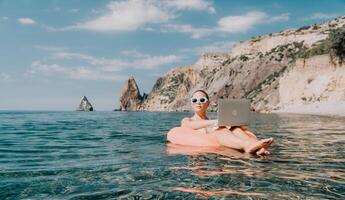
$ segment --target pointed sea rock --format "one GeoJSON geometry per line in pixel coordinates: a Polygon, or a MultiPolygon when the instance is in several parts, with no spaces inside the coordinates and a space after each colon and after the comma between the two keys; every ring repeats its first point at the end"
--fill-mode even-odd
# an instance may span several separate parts
{"type": "Polygon", "coordinates": [[[86,97],[87,96],[83,96],[81,99],[79,106],[77,109],[77,111],[93,111],[93,108],[91,104],[86,97]]]}
{"type": "Polygon", "coordinates": [[[114,109],[117,111],[136,111],[140,108],[143,98],[140,94],[140,92],[136,82],[133,76],[131,76],[125,83],[125,84],[121,92],[119,105],[120,105],[119,109],[114,109]]]}

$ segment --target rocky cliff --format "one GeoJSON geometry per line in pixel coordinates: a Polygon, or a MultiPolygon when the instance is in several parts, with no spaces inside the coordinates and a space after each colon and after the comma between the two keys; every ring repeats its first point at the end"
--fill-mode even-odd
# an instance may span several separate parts
{"type": "Polygon", "coordinates": [[[181,111],[190,110],[189,97],[195,89],[204,89],[209,93],[212,103],[211,110],[217,110],[216,102],[218,98],[246,98],[251,100],[252,108],[258,111],[265,112],[282,109],[290,105],[299,104],[308,104],[318,101],[345,101],[344,88],[344,65],[339,63],[331,52],[329,39],[331,31],[345,28],[345,16],[343,16],[322,24],[317,24],[296,29],[292,29],[253,38],[235,45],[230,53],[209,53],[202,55],[195,64],[174,68],[165,75],[157,80],[146,99],[133,95],[137,110],[160,111],[181,111]]]}
{"type": "Polygon", "coordinates": [[[125,83],[125,84],[121,92],[120,99],[120,105],[119,109],[116,109],[116,111],[136,111],[140,109],[141,107],[141,105],[146,96],[146,94],[143,95],[143,97],[140,93],[139,89],[135,80],[133,76],[131,76],[125,83]]]}
{"type": "Polygon", "coordinates": [[[340,102],[345,100],[345,64],[334,63],[329,55],[319,55],[306,59],[298,59],[293,69],[290,70],[289,73],[284,74],[279,80],[279,102],[276,107],[283,110],[293,106],[297,106],[322,102],[340,102]]]}
{"type": "Polygon", "coordinates": [[[78,111],[92,111],[94,110],[93,107],[86,97],[87,96],[83,96],[80,101],[80,103],[77,109],[75,110],[78,111]]]}

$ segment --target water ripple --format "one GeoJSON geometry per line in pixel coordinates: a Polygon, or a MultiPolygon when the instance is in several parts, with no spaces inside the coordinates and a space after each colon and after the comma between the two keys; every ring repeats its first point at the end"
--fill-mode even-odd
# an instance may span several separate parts
{"type": "Polygon", "coordinates": [[[244,198],[259,199],[345,199],[345,119],[340,117],[314,116],[310,115],[270,114],[253,115],[250,129],[260,137],[274,137],[275,141],[269,157],[257,157],[226,148],[210,148],[190,147],[168,144],[166,140],[166,133],[171,127],[178,126],[182,117],[192,115],[188,113],[143,113],[97,112],[84,113],[80,112],[0,112],[0,199],[218,199],[223,198],[240,199],[244,198]]]}

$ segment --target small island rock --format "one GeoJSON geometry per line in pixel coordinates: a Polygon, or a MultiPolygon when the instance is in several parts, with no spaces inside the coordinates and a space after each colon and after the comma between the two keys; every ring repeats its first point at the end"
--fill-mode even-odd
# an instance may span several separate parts
{"type": "Polygon", "coordinates": [[[79,106],[77,109],[77,111],[93,111],[93,107],[86,97],[87,96],[83,96],[81,99],[79,106]]]}
{"type": "Polygon", "coordinates": [[[145,93],[142,97],[139,90],[139,89],[135,80],[133,76],[131,76],[125,83],[125,84],[121,92],[120,99],[120,105],[118,109],[115,109],[115,111],[138,111],[140,108],[141,104],[146,95],[145,93]]]}

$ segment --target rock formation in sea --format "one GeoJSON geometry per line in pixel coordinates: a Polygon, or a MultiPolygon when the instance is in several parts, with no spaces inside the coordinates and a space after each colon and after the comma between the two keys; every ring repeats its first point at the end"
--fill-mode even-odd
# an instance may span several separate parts
{"type": "Polygon", "coordinates": [[[127,83],[121,94],[121,105],[124,109],[154,111],[182,111],[191,110],[189,98],[194,90],[203,89],[209,93],[211,102],[211,110],[217,110],[217,98],[246,98],[251,100],[252,109],[262,112],[269,112],[283,109],[289,106],[311,104],[318,102],[345,101],[345,65],[342,61],[345,57],[344,53],[345,45],[340,42],[345,40],[345,15],[321,24],[316,24],[295,29],[290,29],[253,38],[235,45],[229,53],[206,53],[194,64],[174,68],[158,79],[149,94],[144,99],[140,95],[138,87],[133,79],[131,84],[127,83]]]}
{"type": "Polygon", "coordinates": [[[77,109],[75,110],[80,111],[93,111],[93,107],[86,97],[87,96],[83,96],[81,99],[80,103],[77,109]]]}
{"type": "Polygon", "coordinates": [[[131,76],[125,83],[120,95],[119,109],[115,109],[115,111],[137,111],[141,109],[141,105],[142,103],[145,99],[147,95],[145,93],[142,95],[141,95],[137,84],[133,76],[131,76]]]}

